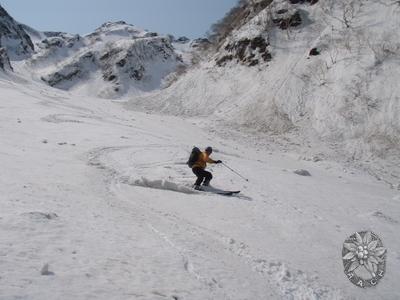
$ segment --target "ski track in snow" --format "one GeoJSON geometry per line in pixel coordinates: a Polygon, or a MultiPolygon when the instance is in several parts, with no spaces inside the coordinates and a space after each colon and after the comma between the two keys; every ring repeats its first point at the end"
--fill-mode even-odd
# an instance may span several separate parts
{"type": "MultiPolygon", "coordinates": [[[[204,265],[206,259],[215,256],[215,252],[218,247],[220,252],[227,252],[237,257],[234,259],[245,265],[249,270],[261,275],[260,280],[268,282],[268,286],[277,287],[282,294],[274,296],[289,299],[294,299],[306,297],[313,299],[335,298],[338,299],[343,298],[336,289],[327,287],[319,287],[303,272],[299,270],[295,271],[291,270],[282,262],[269,262],[265,259],[254,257],[250,254],[249,248],[246,244],[236,241],[232,238],[213,232],[211,236],[209,231],[189,223],[187,221],[170,214],[167,215],[163,212],[150,209],[165,219],[168,218],[171,223],[170,227],[174,227],[167,232],[176,236],[178,223],[182,232],[180,237],[173,240],[169,238],[167,234],[159,230],[149,223],[149,227],[158,235],[170,246],[179,252],[184,262],[185,269],[198,280],[214,290],[222,287],[214,277],[208,278],[200,274],[195,268],[192,261],[195,259],[188,257],[201,255],[202,259],[197,264],[204,265]],[[196,237],[195,241],[196,249],[181,248],[174,240],[178,238],[180,242],[188,243],[188,232],[196,237]],[[214,251],[208,255],[203,255],[210,247],[214,251]],[[187,227],[184,231],[181,229],[187,227]]],[[[114,181],[126,183],[126,180],[119,179],[117,170],[100,161],[104,160],[110,162],[109,156],[117,151],[126,150],[127,148],[110,147],[97,150],[90,154],[89,164],[107,171],[108,177],[107,183],[112,184],[114,190],[118,185],[114,181]]],[[[209,265],[215,268],[222,258],[220,258],[209,265]]],[[[223,299],[233,299],[229,296],[222,293],[223,299]]],[[[178,191],[174,187],[170,188],[166,187],[165,189],[173,191],[178,191]]],[[[142,168],[149,167],[145,163],[142,168]]],[[[155,149],[161,145],[154,145],[155,149]]],[[[163,225],[164,230],[169,227],[163,225]]],[[[146,150],[148,150],[149,146],[145,146],[146,150]]],[[[240,269],[236,272],[244,272],[240,269]]],[[[262,294],[256,297],[262,297],[262,294]]]]}

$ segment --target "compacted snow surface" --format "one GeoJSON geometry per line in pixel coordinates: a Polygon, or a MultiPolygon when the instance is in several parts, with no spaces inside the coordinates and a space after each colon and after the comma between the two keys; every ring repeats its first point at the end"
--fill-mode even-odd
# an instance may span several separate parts
{"type": "MultiPolygon", "coordinates": [[[[399,55],[398,15],[400,11],[396,1],[362,1],[350,29],[344,28],[340,18],[344,1],[289,1],[273,1],[272,12],[298,10],[305,21],[299,28],[284,31],[276,27],[265,33],[271,11],[267,7],[229,35],[222,48],[196,65],[190,65],[198,56],[189,42],[178,44],[122,22],[106,23],[92,34],[82,37],[61,33],[40,33],[24,25],[17,29],[28,32],[35,45],[35,51],[29,59],[22,60],[14,46],[3,50],[4,62],[10,58],[12,67],[0,72],[0,299],[155,299],[187,300],[330,299],[400,299],[400,187],[398,95],[399,55]],[[343,242],[354,233],[369,230],[378,235],[387,249],[386,275],[376,287],[364,289],[354,286],[345,276],[342,258],[343,242]],[[221,160],[248,180],[243,179],[221,164],[208,166],[214,175],[212,187],[225,190],[241,190],[240,194],[229,197],[192,189],[196,177],[185,163],[193,146],[214,147],[213,158],[221,160]],[[249,38],[261,45],[268,40],[269,46],[246,55],[259,59],[270,51],[273,59],[252,67],[230,60],[224,66],[217,66],[216,61],[244,38],[249,38]],[[318,47],[323,52],[317,57],[308,57],[311,47],[318,47]],[[42,78],[54,83],[62,79],[58,89],[46,85],[42,78]]],[[[17,28],[14,20],[6,16],[5,25],[17,28]]],[[[10,34],[8,41],[19,35],[10,34]]]]}
{"type": "Polygon", "coordinates": [[[7,77],[3,74],[0,80],[1,197],[0,224],[0,299],[352,299],[399,299],[400,291],[397,282],[400,275],[400,257],[398,233],[400,226],[400,194],[374,178],[329,161],[301,161],[293,154],[253,147],[224,132],[224,136],[201,127],[201,121],[127,111],[117,102],[79,96],[31,82],[16,76],[7,77]],[[381,283],[374,289],[363,290],[352,285],[344,275],[341,255],[342,244],[349,235],[358,230],[372,230],[380,236],[388,250],[387,273],[381,283]],[[214,146],[213,158],[222,160],[248,178],[248,183],[220,165],[212,167],[215,187],[243,190],[237,197],[228,197],[190,190],[195,177],[185,164],[192,145],[214,146]],[[307,169],[313,176],[305,177],[292,173],[298,169],[307,169]]]}

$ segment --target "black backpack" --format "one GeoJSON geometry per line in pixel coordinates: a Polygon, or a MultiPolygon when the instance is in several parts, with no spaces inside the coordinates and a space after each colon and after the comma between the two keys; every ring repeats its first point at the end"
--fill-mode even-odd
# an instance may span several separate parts
{"type": "Polygon", "coordinates": [[[198,147],[195,147],[193,148],[188,161],[187,160],[187,165],[191,168],[192,168],[194,164],[198,161],[199,157],[200,157],[201,151],[198,147]]]}

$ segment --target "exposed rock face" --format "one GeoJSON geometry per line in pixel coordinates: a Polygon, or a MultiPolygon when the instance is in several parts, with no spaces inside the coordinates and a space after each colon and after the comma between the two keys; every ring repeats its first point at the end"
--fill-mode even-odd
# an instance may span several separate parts
{"type": "Polygon", "coordinates": [[[194,39],[190,44],[192,48],[206,48],[211,45],[211,43],[209,39],[205,38],[197,38],[199,39],[194,39]]]}
{"type": "Polygon", "coordinates": [[[67,34],[59,34],[61,35],[56,35],[52,37],[50,37],[42,41],[42,44],[43,48],[47,49],[56,48],[61,48],[65,47],[67,48],[71,48],[77,43],[80,41],[81,37],[78,35],[71,36],[67,34]]]}
{"type": "Polygon", "coordinates": [[[10,63],[10,61],[7,52],[4,48],[0,48],[0,70],[7,71],[13,71],[13,69],[10,63]]]}
{"type": "Polygon", "coordinates": [[[254,12],[257,13],[258,13],[270,5],[272,1],[270,0],[259,0],[258,2],[256,1],[255,0],[251,7],[254,12]]]}
{"type": "Polygon", "coordinates": [[[51,37],[58,37],[63,36],[68,34],[63,32],[50,31],[46,31],[44,32],[43,32],[45,36],[50,38],[51,37]]]}
{"type": "MultiPolygon", "coordinates": [[[[209,37],[214,45],[218,49],[222,46],[227,38],[229,38],[243,26],[246,26],[247,23],[256,16],[273,2],[273,0],[240,0],[237,5],[232,8],[225,16],[225,17],[213,25],[212,24],[211,31],[209,37]]],[[[252,38],[249,35],[248,38],[252,38]]]]}
{"type": "Polygon", "coordinates": [[[288,12],[290,11],[284,12],[282,14],[282,10],[277,12],[279,13],[280,11],[282,16],[274,19],[273,18],[273,22],[278,25],[280,29],[284,30],[289,28],[290,27],[296,27],[301,25],[302,23],[302,19],[300,14],[298,10],[292,13],[288,12]]]}
{"type": "Polygon", "coordinates": [[[290,0],[288,1],[292,4],[299,4],[308,3],[312,5],[316,4],[316,2],[317,4],[319,0],[290,0]]]}
{"type": "Polygon", "coordinates": [[[298,169],[300,170],[295,170],[294,173],[300,176],[304,176],[307,177],[311,176],[311,173],[309,171],[302,169],[298,169]]]}
{"type": "Polygon", "coordinates": [[[73,35],[65,33],[57,32],[44,32],[44,37],[46,38],[36,44],[36,53],[29,61],[29,63],[34,69],[39,70],[42,68],[54,68],[54,65],[58,63],[75,55],[79,49],[83,48],[85,44],[82,37],[78,35],[73,35]]]}
{"type": "Polygon", "coordinates": [[[12,59],[19,59],[28,57],[34,50],[34,46],[29,36],[25,31],[22,25],[15,21],[0,4],[0,46],[6,49],[8,56],[12,59]]]}
{"type": "Polygon", "coordinates": [[[72,83],[71,81],[76,78],[82,78],[87,72],[87,70],[83,69],[82,66],[91,64],[95,62],[94,53],[88,52],[82,55],[75,61],[65,66],[59,70],[46,77],[42,77],[42,80],[49,84],[51,86],[56,87],[64,82],[68,82],[72,83]]]}
{"type": "Polygon", "coordinates": [[[153,60],[157,60],[161,63],[166,62],[170,59],[178,59],[175,55],[172,47],[166,38],[159,38],[157,39],[142,39],[129,43],[120,43],[109,49],[105,49],[100,55],[98,62],[103,74],[103,78],[108,81],[112,81],[119,85],[121,80],[130,80],[141,81],[146,74],[147,70],[146,62],[150,62],[153,60]]]}
{"type": "Polygon", "coordinates": [[[265,62],[270,61],[272,57],[268,49],[269,44],[264,37],[260,36],[251,39],[247,38],[242,39],[238,41],[232,43],[228,43],[223,49],[229,54],[226,54],[216,60],[217,65],[221,66],[225,65],[228,61],[236,60],[238,62],[249,66],[253,66],[257,65],[261,62],[265,62]]]}
{"type": "Polygon", "coordinates": [[[270,33],[277,29],[286,30],[297,27],[303,24],[303,17],[301,11],[306,6],[312,5],[318,2],[318,0],[279,0],[275,1],[267,0],[244,0],[239,2],[238,6],[231,10],[227,16],[213,27],[214,32],[210,35],[216,52],[214,59],[218,67],[222,67],[233,61],[233,62],[248,66],[254,66],[271,61],[273,58],[273,50],[269,43],[270,33]],[[302,9],[299,5],[302,5],[302,9]]]}
{"type": "Polygon", "coordinates": [[[162,37],[155,34],[140,30],[133,26],[121,21],[114,23],[109,22],[104,24],[94,32],[84,37],[68,35],[61,33],[54,33],[39,44],[40,52],[31,59],[32,67],[45,70],[40,78],[53,87],[64,89],[69,89],[86,83],[99,86],[99,80],[105,83],[100,87],[94,87],[101,97],[118,97],[132,89],[137,92],[150,90],[161,86],[163,78],[183,64],[181,57],[175,52],[172,46],[170,37],[162,37]],[[54,61],[58,64],[57,68],[49,66],[50,61],[54,65],[54,61]]]}
{"type": "Polygon", "coordinates": [[[321,54],[320,50],[317,48],[312,48],[309,53],[309,56],[316,56],[321,54]]]}
{"type": "Polygon", "coordinates": [[[182,36],[175,40],[176,43],[180,43],[184,44],[189,42],[191,40],[185,36],[182,36]]]}

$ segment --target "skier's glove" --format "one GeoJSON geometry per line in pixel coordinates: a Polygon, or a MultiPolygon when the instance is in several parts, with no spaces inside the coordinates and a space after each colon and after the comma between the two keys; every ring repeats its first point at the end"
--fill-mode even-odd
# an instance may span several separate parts
{"type": "Polygon", "coordinates": [[[216,164],[221,164],[222,162],[223,161],[220,160],[216,161],[216,164]]]}

